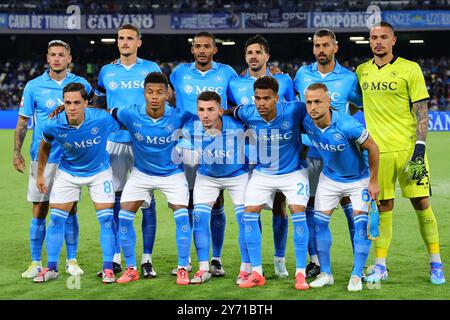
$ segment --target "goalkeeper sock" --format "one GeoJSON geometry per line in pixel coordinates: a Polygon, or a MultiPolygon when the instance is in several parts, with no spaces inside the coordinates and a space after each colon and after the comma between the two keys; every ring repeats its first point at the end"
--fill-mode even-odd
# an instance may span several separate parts
{"type": "Polygon", "coordinates": [[[79,234],[79,230],[78,215],[76,214],[72,214],[74,215],[69,215],[66,221],[65,230],[65,238],[67,254],[67,259],[69,260],[76,259],[78,244],[79,234]]]}
{"type": "Polygon", "coordinates": [[[307,206],[306,209],[306,216],[309,233],[308,250],[310,256],[317,256],[316,242],[315,235],[314,213],[314,207],[307,206]]]}
{"type": "Polygon", "coordinates": [[[392,221],[393,211],[387,211],[385,212],[380,212],[379,239],[375,241],[375,255],[376,259],[386,259],[388,251],[392,238],[392,221]]]}
{"type": "Polygon", "coordinates": [[[419,221],[420,231],[423,239],[427,247],[428,252],[430,255],[434,255],[433,259],[437,259],[435,255],[439,255],[440,252],[439,239],[437,224],[432,208],[430,207],[424,210],[415,210],[419,221]]]}
{"type": "Polygon", "coordinates": [[[115,254],[116,258],[119,257],[119,262],[120,264],[120,260],[121,246],[118,232],[119,228],[119,223],[120,203],[121,195],[116,195],[115,197],[115,201],[113,209],[114,215],[114,226],[113,230],[116,238],[115,250],[115,254]]]}
{"type": "Polygon", "coordinates": [[[151,203],[148,208],[142,208],[142,226],[141,224],[143,243],[143,254],[152,254],[153,249],[155,240],[156,230],[156,203],[153,197],[151,203]]]}

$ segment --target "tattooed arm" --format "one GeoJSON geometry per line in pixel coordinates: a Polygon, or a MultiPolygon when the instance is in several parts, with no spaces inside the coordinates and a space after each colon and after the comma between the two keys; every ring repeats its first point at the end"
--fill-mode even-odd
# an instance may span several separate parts
{"type": "Polygon", "coordinates": [[[413,110],[417,120],[416,135],[416,142],[423,141],[425,144],[428,130],[428,99],[425,100],[423,100],[413,103],[413,110]]]}
{"type": "Polygon", "coordinates": [[[22,155],[21,151],[24,140],[26,136],[29,118],[19,115],[15,131],[14,144],[13,160],[13,164],[16,170],[24,174],[25,166],[25,161],[22,155]]]}

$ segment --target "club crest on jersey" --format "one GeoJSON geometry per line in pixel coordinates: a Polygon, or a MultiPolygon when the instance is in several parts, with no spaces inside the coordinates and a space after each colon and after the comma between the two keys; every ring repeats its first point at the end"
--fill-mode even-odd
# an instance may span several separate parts
{"type": "Polygon", "coordinates": [[[46,106],[49,108],[51,108],[55,106],[55,101],[51,99],[50,99],[46,101],[46,106]]]}
{"type": "Polygon", "coordinates": [[[187,84],[184,88],[185,93],[189,94],[193,92],[194,89],[193,86],[192,86],[188,84],[188,86],[187,84]]]}
{"type": "Polygon", "coordinates": [[[135,138],[139,141],[143,141],[144,139],[144,137],[141,133],[137,132],[134,134],[135,138]]]}
{"type": "Polygon", "coordinates": [[[174,126],[170,124],[166,126],[165,129],[166,132],[173,132],[174,128],[174,126]]]}
{"type": "Polygon", "coordinates": [[[398,74],[398,72],[396,71],[392,71],[390,75],[392,77],[396,77],[398,74]]]}
{"type": "Polygon", "coordinates": [[[140,72],[143,77],[146,77],[148,73],[147,71],[142,71],[140,72]]]}
{"type": "Polygon", "coordinates": [[[334,140],[336,141],[340,141],[344,140],[341,134],[339,133],[335,133],[333,136],[334,140]]]}
{"type": "Polygon", "coordinates": [[[290,127],[290,123],[287,121],[286,121],[282,123],[281,128],[286,130],[287,129],[291,128],[290,127]]]}
{"type": "Polygon", "coordinates": [[[118,84],[114,81],[110,81],[108,85],[108,88],[114,91],[115,90],[118,88],[118,84]]]}
{"type": "Polygon", "coordinates": [[[223,80],[223,78],[219,76],[216,76],[215,79],[216,82],[222,82],[223,80]]]}
{"type": "Polygon", "coordinates": [[[342,87],[342,82],[340,81],[336,81],[335,84],[336,88],[338,88],[342,87]]]}
{"type": "Polygon", "coordinates": [[[99,131],[98,127],[95,127],[91,129],[91,134],[95,135],[95,133],[96,135],[99,131]]]}
{"type": "Polygon", "coordinates": [[[240,101],[240,103],[245,105],[249,104],[250,101],[248,100],[251,100],[247,97],[242,97],[240,101]]]}

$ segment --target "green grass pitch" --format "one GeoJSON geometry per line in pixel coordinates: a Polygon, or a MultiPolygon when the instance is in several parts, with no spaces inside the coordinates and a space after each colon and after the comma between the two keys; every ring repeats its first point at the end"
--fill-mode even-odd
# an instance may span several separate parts
{"type": "MultiPolygon", "coordinates": [[[[346,289],[352,266],[352,251],[345,218],[341,210],[335,212],[331,225],[333,237],[332,256],[332,265],[335,281],[335,286],[301,292],[294,289],[295,262],[292,240],[292,227],[290,223],[286,258],[290,278],[281,280],[274,278],[273,263],[273,246],[270,211],[263,212],[263,264],[267,281],[265,286],[246,290],[237,287],[235,281],[239,270],[240,258],[237,240],[237,225],[228,196],[226,201],[227,224],[223,254],[223,264],[227,274],[222,278],[215,278],[201,286],[178,286],[170,272],[176,264],[176,249],[174,220],[163,195],[156,192],[157,208],[157,232],[153,258],[153,262],[158,275],[155,279],[144,279],[125,285],[102,285],[96,274],[102,264],[99,240],[99,228],[91,201],[85,189],[79,207],[80,237],[78,255],[78,262],[86,273],[80,278],[79,289],[72,289],[67,284],[68,276],[64,273],[65,249],[61,252],[60,267],[60,279],[44,284],[35,284],[30,280],[20,278],[30,261],[29,244],[29,228],[31,213],[31,204],[26,201],[28,174],[23,175],[13,170],[12,161],[13,130],[1,130],[0,135],[0,253],[0,299],[164,299],[178,300],[201,299],[250,299],[267,300],[338,299],[350,300],[359,299],[450,299],[449,285],[434,286],[429,283],[429,269],[428,256],[420,235],[416,216],[408,200],[398,198],[394,213],[394,234],[388,261],[390,280],[382,283],[380,290],[370,290],[366,288],[360,293],[348,293],[346,289]]],[[[448,169],[450,149],[450,133],[429,133],[428,150],[431,167],[433,198],[432,203],[439,225],[442,259],[447,266],[450,261],[450,173],[448,169]]],[[[135,223],[138,237],[137,248],[138,261],[142,250],[142,239],[140,229],[141,218],[139,213],[135,223]]],[[[29,131],[23,150],[29,166],[28,150],[31,136],[29,131]]],[[[195,248],[192,244],[193,265],[197,268],[195,248]]],[[[373,252],[367,263],[373,264],[373,252]]],[[[45,248],[42,261],[46,262],[45,248]]],[[[450,281],[450,272],[446,274],[450,281]]]]}

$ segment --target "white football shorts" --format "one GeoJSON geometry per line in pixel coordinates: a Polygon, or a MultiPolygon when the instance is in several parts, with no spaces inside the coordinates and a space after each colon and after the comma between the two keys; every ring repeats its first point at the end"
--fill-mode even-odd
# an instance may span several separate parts
{"type": "Polygon", "coordinates": [[[315,198],[315,202],[314,206],[316,211],[326,211],[334,209],[337,207],[342,197],[349,196],[352,204],[353,210],[367,212],[368,208],[366,202],[368,198],[368,192],[369,178],[365,178],[357,181],[347,183],[334,181],[323,174],[321,174],[319,180],[315,198]]]}
{"type": "Polygon", "coordinates": [[[37,170],[38,162],[33,160],[30,164],[29,177],[28,189],[27,196],[27,200],[31,202],[45,202],[49,201],[50,195],[53,185],[56,172],[59,164],[57,163],[47,163],[46,168],[45,166],[44,174],[46,185],[48,189],[48,193],[44,194],[40,193],[36,185],[37,174],[37,170]]]}
{"type": "Polygon", "coordinates": [[[120,143],[109,141],[107,141],[106,149],[109,154],[110,158],[110,165],[112,169],[113,175],[113,179],[116,192],[122,191],[126,183],[128,174],[132,169],[134,160],[133,156],[132,143],[130,142],[124,143],[120,143]]]}
{"type": "Polygon", "coordinates": [[[302,169],[288,174],[278,175],[271,175],[263,174],[256,170],[254,170],[250,179],[247,185],[245,197],[245,206],[257,206],[265,204],[267,207],[272,208],[275,195],[276,192],[281,192],[285,195],[289,205],[299,205],[306,206],[309,199],[309,185],[307,169],[302,169]]]}
{"type": "Polygon", "coordinates": [[[115,199],[115,193],[111,167],[90,177],[78,177],[70,174],[59,169],[56,172],[54,184],[50,196],[50,203],[66,203],[80,200],[81,190],[82,186],[87,186],[90,194],[91,200],[96,203],[114,203],[115,199]]]}
{"type": "Polygon", "coordinates": [[[197,173],[195,183],[193,196],[194,205],[204,203],[216,202],[217,199],[221,190],[227,189],[234,205],[240,205],[244,204],[246,187],[249,180],[249,174],[247,173],[234,177],[224,178],[215,178],[197,173]]]}
{"type": "Polygon", "coordinates": [[[315,196],[319,179],[323,166],[323,160],[320,158],[311,158],[307,157],[308,168],[308,172],[310,189],[310,196],[313,197],[315,196]]]}
{"type": "Polygon", "coordinates": [[[166,196],[169,203],[175,205],[182,205],[187,206],[189,202],[189,190],[186,178],[183,172],[168,176],[158,176],[148,175],[140,171],[136,168],[133,168],[121,195],[121,202],[144,201],[141,208],[149,208],[153,195],[153,190],[158,189],[166,196]]]}

